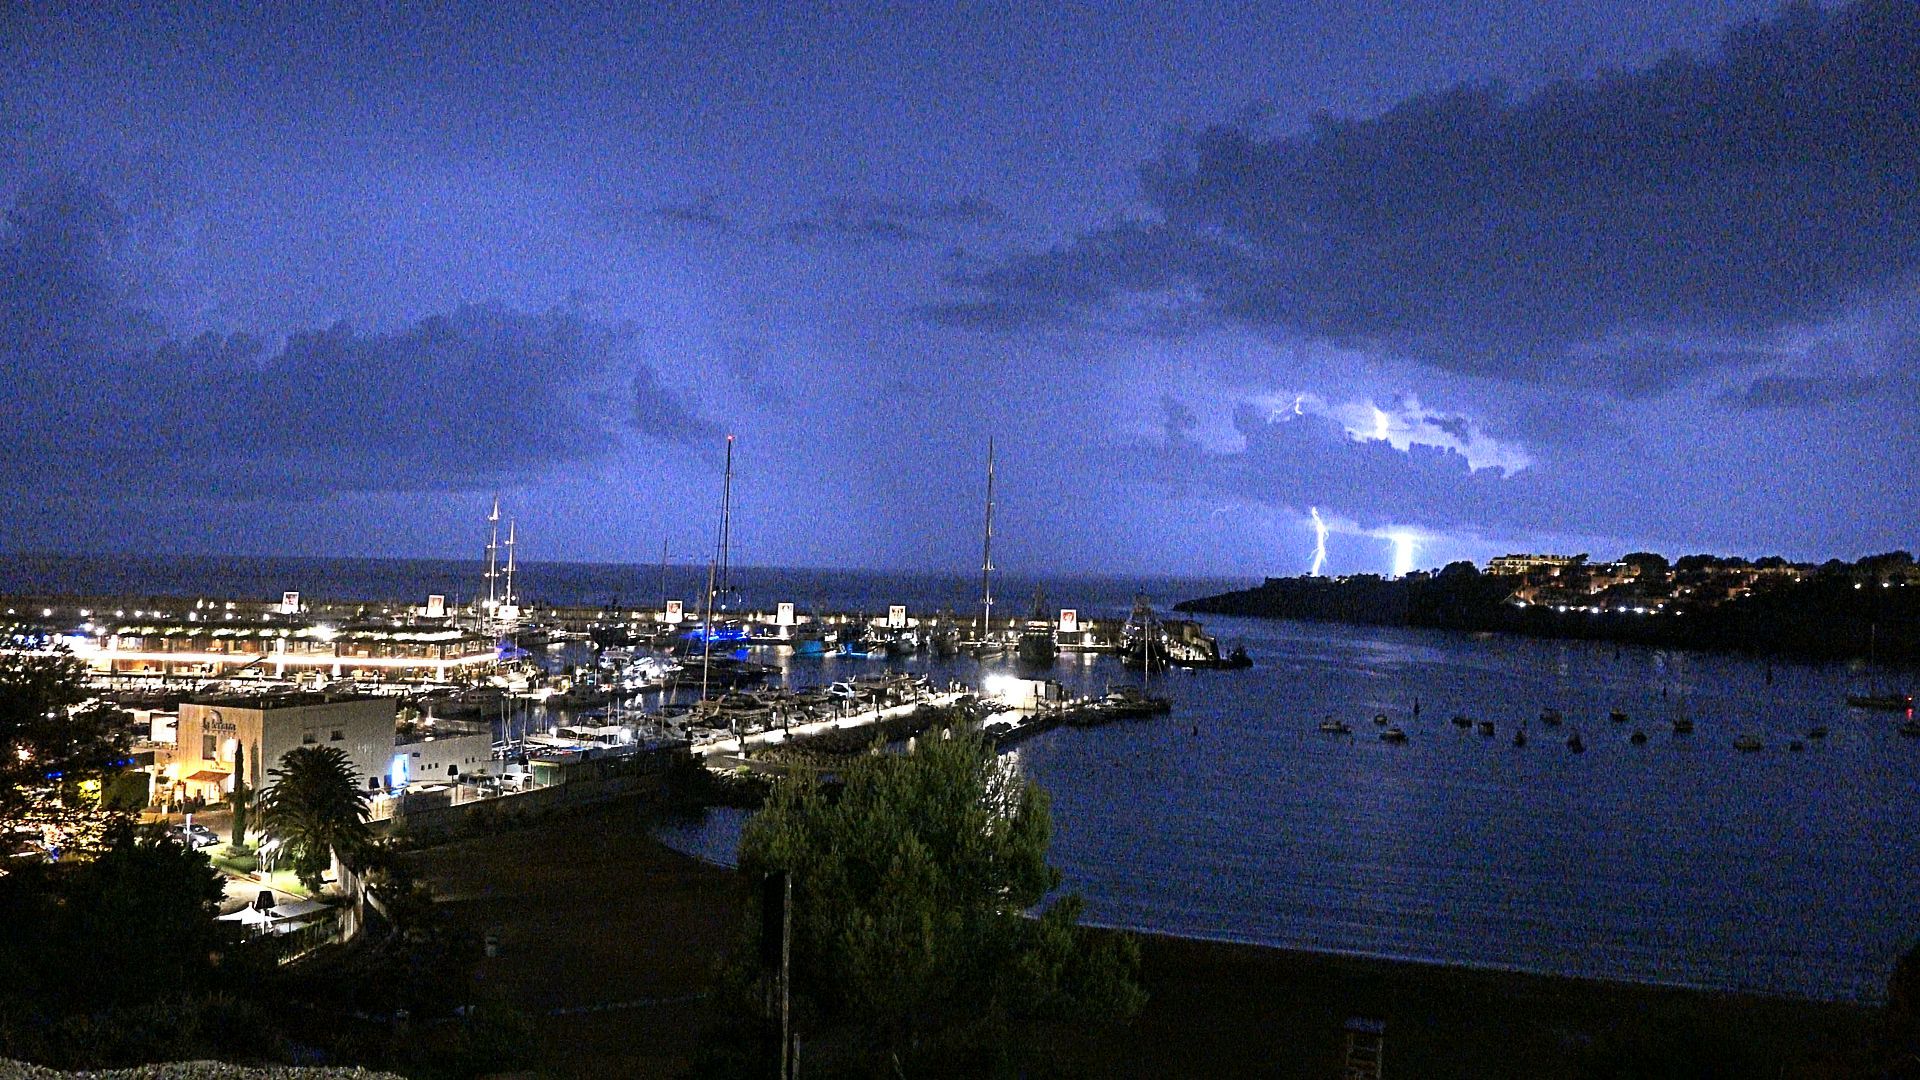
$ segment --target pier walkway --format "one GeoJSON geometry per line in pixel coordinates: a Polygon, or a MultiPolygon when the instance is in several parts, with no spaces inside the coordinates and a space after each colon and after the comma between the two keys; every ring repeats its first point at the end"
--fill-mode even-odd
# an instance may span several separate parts
{"type": "Polygon", "coordinates": [[[892,718],[905,716],[924,706],[942,707],[950,706],[971,695],[973,691],[939,691],[919,699],[880,709],[869,710],[843,717],[742,734],[721,734],[695,740],[691,749],[711,766],[727,769],[739,765],[741,753],[754,747],[777,746],[789,740],[831,730],[871,726],[892,718]]]}

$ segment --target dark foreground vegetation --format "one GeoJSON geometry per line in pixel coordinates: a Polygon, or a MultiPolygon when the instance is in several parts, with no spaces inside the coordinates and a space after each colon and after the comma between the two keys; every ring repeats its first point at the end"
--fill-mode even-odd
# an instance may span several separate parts
{"type": "Polygon", "coordinates": [[[1762,579],[1743,595],[1676,594],[1674,589],[1621,602],[1628,610],[1591,611],[1545,603],[1519,605],[1509,602],[1519,582],[1514,576],[1483,574],[1470,563],[1457,562],[1435,573],[1388,579],[1377,576],[1269,578],[1259,587],[1185,601],[1176,607],[1187,612],[1512,633],[1542,637],[1608,640],[1660,647],[1739,650],[1761,654],[1827,660],[1874,657],[1884,664],[1920,664],[1920,585],[1861,574],[1857,564],[1829,563],[1800,578],[1762,579]]]}
{"type": "MultiPolygon", "coordinates": [[[[385,847],[356,836],[351,856],[387,914],[369,908],[369,924],[349,944],[323,945],[288,964],[295,937],[244,937],[236,923],[216,920],[224,882],[206,854],[83,797],[89,786],[109,787],[125,751],[100,738],[101,726],[83,705],[82,667],[69,656],[18,654],[0,655],[0,762],[0,865],[0,1057],[67,1069],[95,1069],[201,1057],[243,1064],[360,1064],[420,1077],[463,1077],[501,1070],[523,1060],[529,1045],[519,1014],[471,982],[469,970],[482,953],[480,937],[451,923],[385,847]],[[81,841],[62,848],[56,862],[23,842],[50,819],[81,841]]],[[[298,835],[326,832],[335,845],[349,838],[297,800],[292,785],[266,807],[300,866],[298,835]]]]}

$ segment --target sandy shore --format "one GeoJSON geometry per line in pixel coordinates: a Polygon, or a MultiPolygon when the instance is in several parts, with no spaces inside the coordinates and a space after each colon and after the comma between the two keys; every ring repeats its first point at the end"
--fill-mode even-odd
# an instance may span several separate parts
{"type": "MultiPolygon", "coordinates": [[[[1715,1057],[1744,1053],[1768,1064],[1766,1075],[1823,1076],[1867,1042],[1875,1014],[1865,1008],[1346,957],[1143,935],[1143,979],[1151,1002],[1133,1022],[1055,1031],[1045,1041],[1065,1076],[1336,1076],[1347,1017],[1368,1016],[1386,1020],[1388,1076],[1572,1077],[1582,1058],[1654,1030],[1686,1052],[1715,1057]]],[[[427,849],[409,857],[461,922],[499,937],[500,956],[480,962],[477,979],[528,1012],[547,1014],[542,1073],[555,1076],[671,1076],[687,1065],[715,962],[739,930],[741,911],[736,875],[673,852],[651,838],[643,806],[622,801],[512,832],[427,849]]]]}

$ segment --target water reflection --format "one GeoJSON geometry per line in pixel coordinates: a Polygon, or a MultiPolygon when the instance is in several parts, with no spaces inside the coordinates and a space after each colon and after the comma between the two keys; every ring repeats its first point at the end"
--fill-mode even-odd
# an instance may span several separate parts
{"type": "MultiPolygon", "coordinates": [[[[1765,663],[1735,656],[1407,630],[1211,619],[1209,629],[1248,644],[1254,669],[1155,676],[1177,703],[1171,719],[1050,733],[1022,745],[1022,768],[1053,794],[1054,858],[1096,922],[1297,947],[1829,997],[1878,997],[1895,958],[1917,930],[1900,886],[1920,873],[1920,840],[1905,825],[1920,808],[1914,765],[1920,743],[1900,738],[1888,716],[1846,711],[1843,667],[1765,663]],[[1398,747],[1378,740],[1373,715],[1385,712],[1410,738],[1398,747]],[[1448,722],[1456,712],[1495,723],[1493,738],[1448,722]],[[1786,746],[1817,722],[1832,731],[1796,753],[1786,746]],[[1348,720],[1352,736],[1324,735],[1315,726],[1326,715],[1348,720]],[[1742,754],[1732,744],[1740,732],[1758,734],[1766,749],[1742,754]],[[1698,723],[1693,735],[1673,735],[1669,721],[1684,712],[1698,723]],[[1559,730],[1538,721],[1548,706],[1565,713],[1559,730]],[[1573,755],[1563,738],[1577,730],[1588,749],[1573,755]],[[1523,724],[1533,736],[1520,748],[1510,738],[1523,724]]],[[[1110,660],[1063,655],[1048,674],[1081,693],[1140,678],[1110,660]]],[[[881,660],[784,660],[787,680],[799,686],[886,668],[881,660]]],[[[972,682],[1012,664],[958,658],[906,666],[972,682]]],[[[694,832],[710,855],[727,855],[739,821],[728,816],[694,832]]]]}

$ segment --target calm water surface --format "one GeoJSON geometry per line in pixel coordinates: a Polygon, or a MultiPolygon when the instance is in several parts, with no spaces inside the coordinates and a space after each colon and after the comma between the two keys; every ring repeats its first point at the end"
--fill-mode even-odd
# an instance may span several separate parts
{"type": "MultiPolygon", "coordinates": [[[[1920,874],[1919,740],[1902,739],[1890,714],[1849,713],[1841,697],[1860,678],[1843,667],[1773,663],[1740,657],[1413,630],[1212,618],[1208,629],[1254,653],[1254,669],[1156,676],[1177,703],[1172,718],[1089,730],[1061,729],[1019,745],[1019,767],[1052,794],[1055,862],[1097,923],[1290,947],[1830,998],[1878,998],[1895,958],[1920,931],[1910,887],[1920,874]],[[1406,746],[1380,743],[1372,717],[1384,711],[1410,735],[1406,746]],[[1448,723],[1456,711],[1497,722],[1492,739],[1448,723]],[[1832,735],[1791,753],[1787,741],[1824,722],[1832,735]],[[1354,725],[1352,737],[1321,734],[1315,724],[1332,714],[1354,725]],[[1677,737],[1667,723],[1682,701],[1697,730],[1677,737]],[[1767,748],[1746,754],[1732,747],[1738,733],[1757,733],[1767,748]],[[1535,719],[1550,704],[1567,716],[1558,734],[1535,719]],[[1562,740],[1577,728],[1588,748],[1576,756],[1562,740]],[[1510,736],[1524,720],[1533,738],[1517,749],[1510,736]],[[1628,742],[1635,726],[1650,736],[1643,746],[1628,742]]],[[[723,814],[669,833],[669,842],[729,862],[741,819],[723,814]]],[[[1083,692],[1135,678],[1108,658],[1062,657],[1049,674],[1083,692]]],[[[788,669],[795,685],[867,670],[864,662],[796,660],[788,669]]],[[[933,674],[970,679],[999,667],[961,659],[933,674]]]]}

